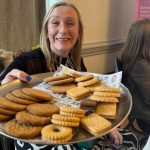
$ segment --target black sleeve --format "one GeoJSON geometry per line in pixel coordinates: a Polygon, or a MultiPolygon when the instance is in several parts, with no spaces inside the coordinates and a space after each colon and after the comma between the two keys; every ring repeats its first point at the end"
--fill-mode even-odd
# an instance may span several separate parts
{"type": "Polygon", "coordinates": [[[0,77],[0,81],[2,81],[9,72],[13,69],[18,69],[26,72],[25,62],[24,61],[24,57],[22,56],[20,56],[16,58],[4,71],[1,75],[0,77]]]}
{"type": "Polygon", "coordinates": [[[87,69],[85,65],[84,64],[83,57],[81,60],[81,71],[86,72],[87,72],[87,69]]]}

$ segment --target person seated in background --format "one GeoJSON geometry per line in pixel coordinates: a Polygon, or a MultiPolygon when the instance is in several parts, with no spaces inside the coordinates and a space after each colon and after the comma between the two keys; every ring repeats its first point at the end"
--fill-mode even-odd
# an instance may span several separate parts
{"type": "Polygon", "coordinates": [[[150,73],[150,19],[144,19],[136,21],[131,25],[131,26],[125,45],[124,50],[121,57],[121,61],[123,69],[123,82],[127,87],[131,93],[133,101],[133,106],[131,112],[131,116],[136,119],[136,121],[140,129],[142,129],[145,133],[150,134],[150,89],[149,91],[150,83],[150,79],[149,81],[150,73]]]}
{"type": "MultiPolygon", "coordinates": [[[[68,67],[78,71],[87,71],[82,59],[81,55],[81,51],[83,31],[83,26],[81,20],[80,15],[76,7],[70,3],[64,2],[58,2],[53,5],[47,13],[44,19],[40,40],[40,45],[41,47],[33,51],[26,52],[19,56],[9,65],[5,71],[0,77],[1,84],[3,85],[12,81],[15,79],[19,79],[27,82],[31,80],[30,75],[47,72],[52,72],[56,71],[60,64],[62,64],[68,67]]],[[[75,145],[61,145],[57,146],[53,145],[38,145],[29,143],[25,143],[15,139],[15,149],[36,149],[34,150],[43,149],[41,150],[48,149],[54,149],[58,148],[65,149],[76,149],[75,145]]],[[[122,135],[118,131],[116,128],[110,134],[114,142],[114,143],[121,144],[123,139],[122,135]]]]}

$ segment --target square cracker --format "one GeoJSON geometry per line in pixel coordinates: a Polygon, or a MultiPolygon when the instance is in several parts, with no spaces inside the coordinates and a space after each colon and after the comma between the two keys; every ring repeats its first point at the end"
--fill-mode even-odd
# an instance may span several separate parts
{"type": "Polygon", "coordinates": [[[89,115],[82,118],[81,121],[81,126],[84,128],[93,135],[95,135],[95,136],[100,134],[101,133],[102,133],[107,130],[112,126],[112,123],[108,120],[102,117],[95,113],[93,113],[89,115]]]}
{"type": "Polygon", "coordinates": [[[88,88],[80,87],[76,87],[74,88],[73,88],[67,91],[67,96],[73,98],[78,99],[82,97],[86,96],[90,94],[90,90],[86,89],[88,88]]]}
{"type": "Polygon", "coordinates": [[[103,103],[98,103],[96,109],[96,113],[104,117],[104,118],[111,119],[115,119],[116,117],[116,112],[117,104],[115,103],[109,103],[105,102],[103,103]]]}

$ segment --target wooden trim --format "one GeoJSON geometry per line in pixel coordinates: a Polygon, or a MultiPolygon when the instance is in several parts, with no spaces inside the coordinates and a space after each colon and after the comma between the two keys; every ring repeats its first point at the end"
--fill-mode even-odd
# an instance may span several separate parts
{"type": "Polygon", "coordinates": [[[97,43],[95,44],[96,43],[88,44],[86,46],[86,43],[83,47],[82,54],[83,57],[86,57],[91,56],[104,54],[117,52],[122,50],[124,45],[124,43],[122,42],[118,43],[110,44],[106,45],[102,45],[97,43]]]}

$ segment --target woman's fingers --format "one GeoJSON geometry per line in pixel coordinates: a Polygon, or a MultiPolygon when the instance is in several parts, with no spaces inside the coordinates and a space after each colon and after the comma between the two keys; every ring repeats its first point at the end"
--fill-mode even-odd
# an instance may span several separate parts
{"type": "Polygon", "coordinates": [[[27,82],[31,80],[31,77],[26,73],[22,71],[17,69],[14,69],[10,71],[5,77],[2,81],[1,83],[2,85],[12,81],[16,79],[20,79],[22,81],[27,82]]]}
{"type": "Polygon", "coordinates": [[[114,142],[116,144],[122,144],[123,138],[119,131],[116,129],[112,130],[110,133],[110,137],[114,142]]]}

